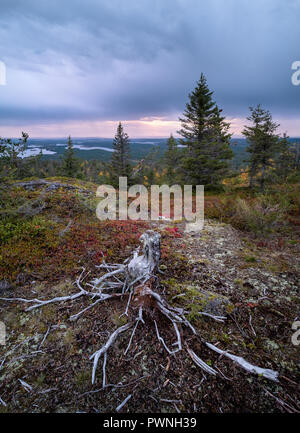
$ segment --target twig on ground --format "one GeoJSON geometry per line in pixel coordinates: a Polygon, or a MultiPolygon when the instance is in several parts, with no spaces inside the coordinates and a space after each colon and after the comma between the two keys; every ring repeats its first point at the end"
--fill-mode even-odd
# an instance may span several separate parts
{"type": "Polygon", "coordinates": [[[197,356],[194,351],[190,349],[186,343],[186,347],[187,351],[192,359],[195,363],[197,365],[205,371],[210,374],[216,376],[217,374],[217,372],[197,356]]]}
{"type": "Polygon", "coordinates": [[[33,391],[32,390],[32,386],[27,383],[24,381],[20,379],[18,379],[18,380],[26,391],[29,392],[33,391]]]}
{"type": "Polygon", "coordinates": [[[51,327],[52,326],[49,326],[45,334],[41,343],[40,343],[39,348],[39,350],[44,343],[50,331],[51,327]]]}
{"type": "Polygon", "coordinates": [[[250,313],[249,318],[249,324],[254,335],[255,337],[256,335],[256,333],[252,325],[252,317],[250,313]]]}
{"type": "Polygon", "coordinates": [[[117,412],[119,412],[122,408],[132,396],[132,394],[129,394],[122,402],[121,404],[117,406],[116,411],[117,412]]]}
{"type": "Polygon", "coordinates": [[[199,314],[210,317],[219,322],[223,322],[227,319],[226,318],[225,316],[221,316],[213,315],[209,313],[203,312],[198,312],[199,314]]]}
{"type": "Polygon", "coordinates": [[[150,375],[147,375],[143,376],[130,382],[123,384],[106,384],[105,387],[96,390],[88,391],[84,393],[79,396],[80,398],[86,395],[97,393],[103,391],[104,388],[106,388],[110,387],[115,388],[122,388],[127,387],[136,383],[140,381],[145,378],[148,378],[149,376],[150,375]]]}
{"type": "Polygon", "coordinates": [[[265,388],[263,388],[267,394],[274,398],[287,412],[292,413],[300,413],[300,411],[294,408],[284,401],[274,395],[265,388]]]}

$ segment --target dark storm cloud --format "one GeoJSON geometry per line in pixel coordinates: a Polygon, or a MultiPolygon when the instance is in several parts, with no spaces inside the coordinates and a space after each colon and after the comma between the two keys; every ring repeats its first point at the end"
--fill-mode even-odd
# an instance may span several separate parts
{"type": "Polygon", "coordinates": [[[246,116],[249,105],[261,103],[277,115],[294,117],[300,114],[300,88],[291,85],[291,63],[300,59],[300,0],[286,0],[258,1],[216,0],[205,3],[198,0],[109,0],[25,1],[1,0],[0,21],[0,57],[7,65],[7,86],[0,86],[0,124],[5,125],[26,122],[44,122],[84,119],[135,119],[147,116],[169,116],[182,112],[189,93],[203,71],[207,77],[209,86],[215,91],[215,98],[228,116],[246,116]]]}

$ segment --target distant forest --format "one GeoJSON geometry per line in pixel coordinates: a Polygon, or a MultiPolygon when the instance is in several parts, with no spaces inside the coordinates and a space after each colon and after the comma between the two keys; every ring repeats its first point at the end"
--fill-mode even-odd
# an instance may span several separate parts
{"type": "MultiPolygon", "coordinates": [[[[101,160],[105,162],[110,161],[112,152],[99,149],[99,147],[112,148],[113,144],[113,139],[100,139],[94,138],[90,139],[80,138],[73,138],[72,140],[74,145],[75,155],[82,160],[101,160]],[[85,146],[89,150],[84,150],[85,146]]],[[[133,165],[146,157],[149,153],[153,154],[156,160],[162,158],[167,148],[167,138],[163,139],[158,139],[147,138],[143,139],[130,139],[130,160],[133,165]]],[[[42,159],[49,160],[59,160],[63,154],[66,146],[67,148],[67,139],[29,139],[27,143],[27,149],[40,149],[49,151],[49,154],[43,154],[42,159]]],[[[247,164],[247,154],[246,150],[247,144],[246,140],[241,138],[230,139],[230,146],[233,151],[234,155],[231,163],[232,167],[236,168],[245,167],[247,164]]],[[[290,139],[291,142],[300,141],[300,139],[290,139]]],[[[179,138],[176,140],[179,145],[179,138]]]]}

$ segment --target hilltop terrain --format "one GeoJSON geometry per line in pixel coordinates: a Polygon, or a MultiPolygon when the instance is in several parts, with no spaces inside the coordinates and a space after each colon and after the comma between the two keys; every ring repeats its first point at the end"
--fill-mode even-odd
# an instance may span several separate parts
{"type": "MultiPolygon", "coordinates": [[[[95,385],[91,383],[92,362],[88,358],[104,344],[114,329],[128,321],[123,314],[127,304],[121,298],[104,301],[89,309],[75,321],[69,321],[70,317],[90,305],[89,300],[82,298],[72,301],[50,304],[25,313],[28,303],[0,300],[0,317],[7,327],[6,346],[1,347],[0,370],[2,412],[113,412],[127,396],[132,395],[120,411],[127,412],[299,412],[298,382],[299,378],[299,347],[292,344],[292,324],[299,316],[299,262],[300,258],[299,213],[299,185],[290,186],[285,192],[289,205],[283,210],[270,205],[263,219],[251,214],[253,203],[244,192],[239,199],[234,195],[207,195],[205,228],[199,233],[184,233],[184,223],[168,222],[99,221],[94,211],[99,199],[95,198],[96,184],[65,178],[50,178],[45,180],[10,182],[1,193],[0,298],[48,299],[76,292],[75,282],[84,267],[87,282],[101,273],[96,267],[105,259],[108,263],[120,263],[132,255],[139,243],[139,236],[149,228],[160,232],[162,241],[159,281],[160,293],[171,305],[188,310],[188,318],[201,338],[194,335],[186,328],[182,332],[188,345],[200,358],[217,371],[216,377],[208,374],[195,365],[185,348],[171,357],[157,339],[153,323],[146,318],[145,324],[137,328],[130,350],[124,355],[129,336],[123,333],[108,352],[107,365],[107,387],[102,389],[102,360],[98,366],[95,385]],[[261,367],[278,371],[278,383],[247,372],[229,359],[210,350],[203,340],[261,367]],[[210,315],[226,317],[223,321],[215,321],[210,315]],[[274,229],[267,234],[266,225],[274,229]]],[[[165,339],[174,340],[173,329],[162,317],[159,324],[165,339]]]]}

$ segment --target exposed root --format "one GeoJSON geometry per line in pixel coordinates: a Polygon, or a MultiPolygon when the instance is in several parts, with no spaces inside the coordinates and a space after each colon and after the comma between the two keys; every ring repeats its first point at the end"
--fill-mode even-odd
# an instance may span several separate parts
{"type": "Polygon", "coordinates": [[[253,365],[247,361],[243,358],[229,353],[222,350],[210,343],[206,343],[207,346],[214,351],[227,357],[235,362],[243,368],[249,372],[264,376],[268,379],[278,382],[278,372],[268,369],[263,368],[253,365]]]}
{"type": "Polygon", "coordinates": [[[139,318],[136,322],[136,324],[132,332],[128,345],[124,353],[124,355],[126,355],[131,345],[132,341],[133,338],[136,330],[140,320],[139,318]]]}
{"type": "Polygon", "coordinates": [[[128,323],[116,329],[110,336],[107,342],[97,351],[89,358],[94,360],[92,375],[92,383],[94,383],[95,379],[95,374],[98,362],[99,359],[102,354],[106,354],[106,353],[109,348],[115,341],[120,333],[124,332],[132,326],[130,323],[128,323]]]}
{"type": "MultiPolygon", "coordinates": [[[[178,347],[176,350],[172,351],[168,348],[164,340],[160,335],[159,333],[157,324],[155,320],[154,321],[155,327],[158,340],[158,341],[162,343],[167,352],[171,355],[175,354],[178,350],[180,350],[178,347]]],[[[181,345],[181,340],[180,343],[181,345]]]]}
{"type": "Polygon", "coordinates": [[[187,345],[187,350],[192,359],[195,363],[197,365],[202,369],[208,373],[215,376],[217,375],[217,371],[212,368],[202,360],[195,354],[193,350],[191,350],[187,345]]]}

